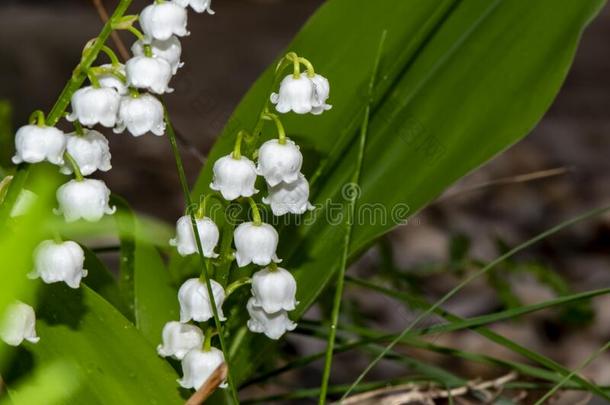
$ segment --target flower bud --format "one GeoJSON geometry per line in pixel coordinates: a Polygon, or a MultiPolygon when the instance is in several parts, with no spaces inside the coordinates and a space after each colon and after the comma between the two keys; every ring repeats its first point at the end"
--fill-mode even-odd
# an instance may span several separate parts
{"type": "Polygon", "coordinates": [[[260,307],[268,314],[272,314],[281,310],[290,311],[294,310],[296,305],[298,304],[295,297],[297,288],[296,281],[290,272],[280,267],[275,269],[265,268],[253,274],[252,279],[252,283],[253,305],[260,307]]]}
{"type": "Polygon", "coordinates": [[[59,282],[64,282],[70,287],[75,289],[80,287],[80,283],[82,278],[87,276],[88,271],[83,268],[85,257],[83,249],[76,243],[72,241],[60,242],[59,243],[52,240],[45,240],[39,244],[34,253],[34,270],[27,276],[33,279],[40,277],[44,283],[49,284],[59,282]]]}
{"type": "Polygon", "coordinates": [[[76,91],[73,95],[71,100],[72,112],[67,117],[68,121],[74,121],[78,120],[82,125],[90,127],[98,124],[110,128],[115,126],[120,99],[120,97],[116,90],[104,87],[96,88],[90,86],[86,86],[76,91]]]}
{"type": "Polygon", "coordinates": [[[129,86],[141,89],[145,89],[157,94],[170,93],[174,90],[168,87],[172,75],[172,68],[169,62],[162,58],[149,57],[145,56],[135,56],[127,61],[125,67],[126,71],[127,83],[129,86]]]}
{"type": "Polygon", "coordinates": [[[19,346],[25,340],[36,344],[40,339],[36,334],[35,325],[36,319],[34,309],[30,306],[20,301],[17,301],[8,306],[0,324],[0,338],[7,344],[11,346],[19,346]]]}
{"type": "MultiPolygon", "coordinates": [[[[198,252],[195,236],[193,230],[190,216],[186,215],[179,218],[176,224],[176,238],[170,240],[169,245],[177,247],[178,253],[182,256],[190,255],[198,252]]],[[[219,256],[214,251],[219,239],[219,230],[215,223],[208,217],[205,217],[200,219],[196,219],[196,222],[203,250],[204,256],[210,258],[215,258],[219,256]]]]}
{"type": "MultiPolygon", "coordinates": [[[[66,135],[67,141],[67,145],[66,150],[74,159],[79,167],[82,175],[86,176],[91,174],[98,170],[106,172],[112,168],[110,161],[111,156],[107,139],[98,131],[85,129],[83,136],[73,133],[66,135]]],[[[66,174],[71,174],[73,170],[71,165],[65,164],[61,167],[60,172],[66,174]]]]}
{"type": "MultiPolygon", "coordinates": [[[[214,317],[208,293],[206,283],[198,278],[193,278],[184,282],[180,288],[178,293],[178,297],[180,305],[180,322],[187,322],[192,319],[197,322],[204,322],[214,317]]],[[[225,292],[222,286],[214,280],[210,280],[215,303],[220,320],[225,320],[222,307],[225,297],[225,292]]]]}
{"type": "MultiPolygon", "coordinates": [[[[122,81],[115,75],[107,72],[96,75],[96,76],[101,87],[115,89],[120,96],[124,95],[128,93],[128,88],[126,84],[122,81]]],[[[100,68],[105,69],[113,69],[125,76],[125,66],[122,64],[115,66],[111,64],[105,64],[100,66],[100,68]]]]}
{"type": "MultiPolygon", "coordinates": [[[[152,40],[150,44],[153,56],[157,58],[161,58],[168,62],[172,69],[172,74],[176,74],[178,69],[184,65],[180,60],[182,50],[180,40],[175,36],[171,36],[168,40],[152,40]]],[[[144,44],[142,40],[138,40],[131,46],[132,53],[136,56],[145,56],[144,49],[144,44]]]]}
{"type": "Polygon", "coordinates": [[[187,13],[185,9],[172,2],[166,2],[158,4],[152,4],[144,8],[140,14],[139,22],[148,42],[153,39],[162,40],[167,40],[173,35],[180,37],[189,35],[187,28],[187,13]]]}
{"type": "Polygon", "coordinates": [[[312,101],[312,108],[311,113],[315,115],[319,115],[323,112],[331,109],[333,107],[325,102],[329,97],[330,90],[330,86],[328,80],[322,76],[316,74],[314,77],[310,78],[314,86],[314,91],[312,101]]]}
{"type": "Polygon", "coordinates": [[[16,134],[15,139],[16,154],[12,158],[13,164],[18,164],[23,162],[32,163],[38,163],[46,160],[52,164],[61,165],[64,161],[63,156],[65,151],[66,143],[65,134],[60,130],[54,127],[31,125],[20,127],[16,134]]]}
{"type": "Polygon", "coordinates": [[[239,159],[234,159],[230,153],[229,155],[222,157],[215,162],[213,168],[214,177],[210,187],[212,190],[219,191],[226,200],[233,200],[239,197],[249,197],[258,192],[255,188],[256,176],[256,167],[252,161],[242,155],[239,159]]]}
{"type": "Polygon", "coordinates": [[[270,205],[274,215],[279,216],[289,213],[298,214],[302,214],[309,210],[315,209],[309,202],[309,184],[303,175],[300,173],[298,178],[295,182],[288,184],[282,182],[274,186],[269,188],[269,195],[262,199],[263,203],[270,205]]]}
{"type": "Polygon", "coordinates": [[[163,329],[162,334],[163,343],[157,347],[158,354],[163,357],[172,357],[178,360],[182,360],[188,351],[201,348],[204,340],[204,335],[200,328],[193,325],[180,323],[181,322],[171,321],[166,323],[163,329]]]}
{"type": "Polygon", "coordinates": [[[278,340],[285,332],[294,330],[297,325],[290,320],[285,310],[281,310],[272,314],[265,313],[264,309],[255,305],[255,298],[251,297],[247,303],[247,310],[251,318],[247,322],[247,326],[250,331],[254,333],[263,333],[271,339],[278,340]]]}
{"type": "Polygon", "coordinates": [[[116,133],[122,133],[126,128],[135,138],[145,134],[149,131],[158,136],[164,135],[165,131],[164,113],[163,106],[157,98],[149,94],[142,94],[137,97],[127,96],[122,96],[119,112],[117,125],[113,131],[116,133]]]}
{"type": "Polygon", "coordinates": [[[290,183],[297,181],[302,166],[303,158],[298,146],[292,140],[287,139],[283,145],[275,138],[264,143],[259,149],[258,158],[257,174],[262,175],[270,186],[275,186],[281,182],[290,183]]]}
{"type": "MultiPolygon", "coordinates": [[[[209,351],[205,351],[201,349],[195,349],[188,352],[184,357],[181,363],[183,372],[183,378],[177,381],[183,388],[199,390],[211,376],[218,367],[224,363],[224,356],[221,350],[211,347],[209,351]]],[[[227,386],[225,383],[220,385],[221,389],[227,386]]]]}
{"type": "Polygon", "coordinates": [[[59,208],[54,212],[57,214],[63,214],[66,222],[73,222],[81,218],[87,221],[92,222],[100,220],[104,214],[112,215],[116,211],[115,207],[110,208],[109,203],[110,191],[103,181],[94,179],[85,179],[81,181],[72,180],[64,184],[57,190],[56,195],[59,204],[59,208]]]}
{"type": "Polygon", "coordinates": [[[207,11],[207,13],[211,15],[216,14],[211,8],[211,0],[173,0],[174,2],[182,7],[187,7],[190,5],[193,10],[198,13],[202,13],[207,11]]]}
{"type": "Polygon", "coordinates": [[[252,222],[246,222],[239,225],[234,232],[234,241],[236,249],[235,257],[239,267],[243,267],[251,263],[262,266],[266,266],[272,262],[280,262],[276,254],[279,236],[277,232],[271,225],[264,223],[257,225],[252,222]]]}

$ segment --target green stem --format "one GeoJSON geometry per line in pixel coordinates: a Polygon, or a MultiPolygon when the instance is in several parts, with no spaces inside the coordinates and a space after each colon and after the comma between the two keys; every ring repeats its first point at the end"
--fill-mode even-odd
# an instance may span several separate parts
{"type": "Polygon", "coordinates": [[[78,120],[74,120],[72,123],[75,130],[75,133],[80,136],[84,136],[85,135],[84,130],[81,124],[78,120]]]}
{"type": "Polygon", "coordinates": [[[309,77],[314,77],[316,73],[315,72],[314,68],[311,62],[305,58],[299,56],[298,61],[301,63],[306,66],[308,78],[309,77]]]}
{"type": "Polygon", "coordinates": [[[119,59],[116,54],[111,48],[106,45],[104,45],[100,50],[108,56],[110,60],[113,67],[117,67],[121,65],[119,59]]]}
{"type": "Polygon", "coordinates": [[[152,48],[150,44],[144,44],[143,47],[143,51],[145,56],[151,58],[149,57],[153,57],[153,55],[152,48]]]}
{"type": "Polygon", "coordinates": [[[139,92],[136,88],[130,87],[129,88],[129,93],[132,98],[138,98],[140,97],[140,93],[139,92]]]}
{"type": "Polygon", "coordinates": [[[251,284],[253,280],[249,277],[244,277],[235,281],[228,286],[227,287],[225,291],[225,299],[229,297],[232,293],[240,287],[246,285],[251,284]]]}
{"type": "Polygon", "coordinates": [[[53,239],[55,243],[59,244],[63,243],[63,240],[60,234],[57,230],[53,230],[53,239]]]}
{"type": "MultiPolygon", "coordinates": [[[[204,257],[201,239],[196,223],[196,219],[194,214],[191,210],[190,214],[192,227],[198,251],[202,261],[202,267],[201,271],[204,278],[213,313],[215,326],[218,333],[221,349],[224,354],[228,369],[228,375],[227,377],[232,398],[235,403],[239,403],[235,384],[233,378],[232,370],[226,344],[224,339],[222,326],[215,301],[210,280],[210,266],[209,259],[204,257]]],[[[192,207],[192,200],[181,156],[178,147],[175,132],[166,107],[164,105],[164,117],[166,124],[166,130],[176,165],[185,200],[186,207],[192,207]]]]}
{"type": "Polygon", "coordinates": [[[287,59],[292,61],[293,65],[293,78],[295,79],[299,79],[301,74],[300,69],[300,65],[299,58],[296,53],[292,52],[286,55],[287,59]]]}
{"type": "Polygon", "coordinates": [[[275,123],[278,133],[278,143],[282,145],[286,143],[286,135],[284,127],[281,121],[277,115],[272,113],[266,112],[262,115],[263,120],[273,121],[275,123]]]}
{"type": "MultiPolygon", "coordinates": [[[[332,365],[334,348],[344,286],[345,278],[353,225],[353,218],[355,210],[356,200],[356,196],[352,196],[348,202],[347,210],[348,214],[345,223],[346,228],[343,243],[343,248],[340,265],[337,277],[337,284],[334,297],[325,359],[325,363],[321,385],[319,400],[319,404],[325,404],[326,400],[332,365]]],[[[355,171],[352,176],[351,182],[356,185],[359,184],[362,165],[368,130],[371,108],[371,98],[386,37],[387,31],[384,30],[381,36],[375,61],[372,74],[369,82],[368,93],[369,100],[366,107],[360,133],[360,139],[355,171]]]]}
{"type": "Polygon", "coordinates": [[[234,148],[232,154],[233,159],[237,160],[241,159],[241,146],[243,138],[245,131],[242,130],[238,132],[234,146],[234,148]]]}
{"type": "Polygon", "coordinates": [[[207,327],[204,332],[205,334],[203,346],[203,351],[208,352],[210,351],[211,347],[211,341],[215,331],[212,327],[207,327]]]}
{"type": "Polygon", "coordinates": [[[45,119],[44,112],[40,110],[36,110],[30,115],[29,119],[29,123],[33,125],[34,124],[35,124],[39,127],[44,127],[45,125],[45,119]]]}
{"type": "Polygon", "coordinates": [[[95,88],[100,88],[101,86],[98,79],[97,79],[94,68],[89,68],[87,71],[87,75],[90,82],[94,89],[95,88]]]}
{"type": "Polygon", "coordinates": [[[71,154],[66,151],[64,154],[65,159],[68,160],[69,163],[73,170],[75,177],[76,180],[80,182],[84,180],[84,178],[77,163],[71,154]]]}
{"type": "Polygon", "coordinates": [[[252,197],[247,197],[247,200],[250,206],[252,211],[253,221],[254,225],[259,226],[262,224],[261,216],[256,203],[252,197]]]}
{"type": "Polygon", "coordinates": [[[145,37],[143,33],[136,28],[132,26],[130,26],[127,28],[127,32],[128,31],[134,35],[138,40],[143,41],[144,41],[145,37]]]}

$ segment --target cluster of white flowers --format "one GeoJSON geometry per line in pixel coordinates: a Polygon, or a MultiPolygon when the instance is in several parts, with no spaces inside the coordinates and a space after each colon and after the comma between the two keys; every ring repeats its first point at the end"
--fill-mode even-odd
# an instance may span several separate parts
{"type": "MultiPolygon", "coordinates": [[[[132,47],[133,57],[123,65],[109,47],[104,46],[100,49],[109,56],[112,63],[90,68],[87,72],[90,83],[74,92],[71,98],[71,113],[66,115],[66,119],[74,124],[74,132],[66,133],[54,126],[48,126],[41,110],[33,114],[30,124],[19,128],[15,136],[16,152],[12,159],[15,164],[48,162],[59,167],[60,172],[75,177],[58,188],[56,195],[58,208],[54,211],[68,222],[82,220],[94,222],[115,212],[115,208],[110,206],[110,190],[102,180],[86,178],[97,171],[105,172],[111,169],[111,157],[108,140],[94,126],[110,128],[116,133],[128,132],[136,138],[149,132],[161,136],[165,132],[164,109],[156,95],[172,92],[168,83],[182,65],[180,37],[188,35],[186,7],[191,6],[195,11],[212,13],[209,0],[178,0],[153,3],[146,7],[139,16],[142,33],[130,24],[127,28],[139,37],[132,47]]],[[[34,270],[27,276],[40,279],[45,283],[65,282],[70,288],[79,288],[81,280],[88,275],[84,268],[85,254],[81,246],[72,241],[62,241],[57,234],[55,240],[43,240],[34,251],[34,270]]],[[[33,343],[38,341],[34,328],[35,316],[33,308],[19,302],[8,308],[0,336],[7,344],[18,345],[25,339],[33,343]]],[[[25,214],[37,196],[25,189],[19,196],[10,215],[16,217],[25,214]]],[[[201,230],[207,235],[209,230],[204,225],[201,230]]]]}
{"type": "MultiPolygon", "coordinates": [[[[242,223],[233,230],[234,258],[239,268],[254,265],[263,267],[245,281],[239,279],[225,289],[217,280],[209,279],[209,290],[204,276],[186,280],[179,290],[180,322],[173,321],[166,324],[162,333],[163,342],[158,348],[158,354],[182,360],[184,376],[179,382],[185,388],[199,388],[224,360],[222,352],[210,346],[212,326],[207,326],[205,338],[202,329],[188,322],[207,322],[217,314],[219,321],[226,321],[222,306],[228,295],[240,285],[251,284],[252,295],[244,305],[250,317],[247,323],[248,330],[255,333],[262,333],[275,340],[297,327],[287,313],[296,309],[297,282],[289,271],[276,265],[281,262],[276,253],[279,241],[279,234],[272,225],[262,222],[256,203],[251,196],[257,195],[256,183],[260,175],[267,185],[268,195],[261,200],[269,205],[274,215],[301,214],[314,208],[309,201],[309,183],[301,172],[303,157],[298,145],[286,136],[284,128],[278,116],[266,110],[259,119],[275,122],[279,138],[265,141],[253,155],[258,157],[256,163],[240,153],[243,131],[238,134],[233,152],[216,160],[213,166],[213,179],[209,187],[227,201],[249,201],[254,220],[242,223]]],[[[315,73],[309,61],[290,52],[283,60],[292,62],[295,70],[280,83],[279,95],[274,93],[270,98],[279,113],[293,112],[318,114],[332,107],[325,103],[329,95],[329,81],[315,73]],[[307,67],[307,73],[300,73],[301,63],[307,67]]],[[[220,235],[219,229],[212,218],[205,216],[205,202],[211,194],[204,199],[196,214],[181,216],[176,223],[176,237],[169,242],[184,257],[200,252],[206,259],[215,259],[220,255],[216,251],[220,235]]]]}

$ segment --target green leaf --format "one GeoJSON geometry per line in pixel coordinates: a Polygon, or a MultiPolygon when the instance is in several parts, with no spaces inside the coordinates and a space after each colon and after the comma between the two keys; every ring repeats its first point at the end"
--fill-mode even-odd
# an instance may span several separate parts
{"type": "Polygon", "coordinates": [[[75,372],[75,367],[72,363],[60,360],[40,368],[34,374],[19,382],[15,390],[9,389],[9,396],[0,401],[0,405],[16,405],[43,404],[52,405],[66,403],[69,399],[76,391],[80,383],[80,378],[75,372]]]}
{"type": "MultiPolygon", "coordinates": [[[[332,0],[325,3],[297,36],[289,48],[312,61],[319,73],[330,79],[333,109],[320,116],[282,115],[289,136],[302,146],[307,164],[303,172],[312,179],[312,196],[319,209],[305,216],[303,225],[281,232],[280,253],[286,267],[294,271],[299,287],[298,317],[312,304],[338,268],[336,249],[342,238],[341,227],[331,225],[338,213],[343,214],[346,201],[341,190],[350,179],[357,153],[356,134],[367,102],[366,87],[371,73],[379,35],[387,28],[388,34],[374,96],[355,224],[350,252],[352,259],[377,238],[425,206],[451,184],[523,137],[535,126],[552,102],[565,78],[583,29],[604,4],[603,0],[476,1],[382,0],[332,0]],[[381,208],[381,216],[372,217],[371,209],[381,208]]],[[[207,191],[212,174],[212,162],[229,152],[238,129],[252,129],[265,100],[269,97],[273,72],[269,68],[241,102],[211,153],[194,191],[194,198],[207,191]]],[[[262,362],[268,359],[269,340],[248,334],[235,354],[233,366],[238,380],[243,381],[262,362]]],[[[272,136],[272,128],[267,128],[262,138],[272,136]]]]}
{"type": "Polygon", "coordinates": [[[91,404],[141,404],[145,403],[168,404],[183,404],[176,381],[177,375],[167,362],[157,356],[155,351],[129,321],[94,291],[85,286],[77,290],[73,290],[61,284],[54,284],[41,287],[42,296],[37,307],[37,330],[41,340],[36,344],[28,344],[24,346],[33,357],[34,364],[38,367],[60,360],[72,361],[75,365],[78,377],[82,379],[80,389],[66,404],[77,402],[91,404]]]}
{"type": "Polygon", "coordinates": [[[121,292],[130,312],[129,319],[135,319],[133,314],[135,306],[134,279],[136,231],[135,218],[131,209],[125,200],[115,195],[112,195],[112,204],[118,208],[115,214],[115,219],[120,241],[119,287],[121,292]]]}

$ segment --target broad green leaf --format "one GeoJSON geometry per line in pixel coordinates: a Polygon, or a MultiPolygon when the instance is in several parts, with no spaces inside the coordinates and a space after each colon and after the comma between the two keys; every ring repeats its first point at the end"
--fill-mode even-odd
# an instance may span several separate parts
{"type": "MultiPolygon", "coordinates": [[[[117,208],[117,212],[115,216],[120,243],[119,287],[122,294],[131,314],[133,314],[135,307],[134,277],[135,257],[135,218],[128,204],[120,197],[113,195],[112,202],[117,208]]],[[[128,319],[134,319],[134,315],[130,315],[128,319]]]]}
{"type": "Polygon", "coordinates": [[[39,367],[60,360],[72,361],[75,365],[77,374],[81,380],[81,387],[72,398],[62,403],[75,403],[98,404],[183,404],[176,381],[177,375],[167,362],[158,357],[154,349],[127,319],[96,293],[85,286],[73,291],[60,283],[41,287],[41,298],[37,307],[37,329],[41,340],[36,344],[28,344],[24,347],[33,357],[33,362],[39,367]]]}
{"type": "Polygon", "coordinates": [[[52,405],[66,403],[69,399],[76,391],[80,383],[80,378],[75,372],[75,366],[69,362],[59,360],[36,370],[32,375],[19,382],[15,390],[11,389],[8,396],[0,401],[0,405],[22,405],[39,404],[52,405]]]}
{"type": "MultiPolygon", "coordinates": [[[[280,254],[286,267],[294,271],[298,283],[300,304],[295,316],[300,316],[327,284],[338,267],[337,249],[343,236],[342,227],[331,225],[340,221],[346,201],[342,193],[352,174],[357,150],[354,140],[367,101],[366,91],[379,38],[384,29],[388,33],[375,90],[351,249],[352,259],[375,239],[422,208],[451,184],[523,137],[535,126],[552,102],[565,78],[583,29],[604,4],[604,0],[541,0],[534,2],[513,0],[465,1],[393,0],[330,0],[312,17],[288,48],[311,60],[317,71],[331,80],[333,109],[319,116],[282,115],[289,136],[302,146],[307,164],[303,172],[312,179],[312,198],[321,207],[305,217],[306,225],[280,233],[280,254]]],[[[230,151],[238,129],[251,130],[271,90],[272,72],[270,67],[256,83],[241,102],[212,151],[194,190],[194,197],[207,193],[214,161],[230,151]]],[[[233,357],[233,366],[237,379],[242,381],[262,362],[268,359],[269,340],[248,334],[233,357]]],[[[262,138],[273,136],[272,128],[268,127],[262,138]]]]}

